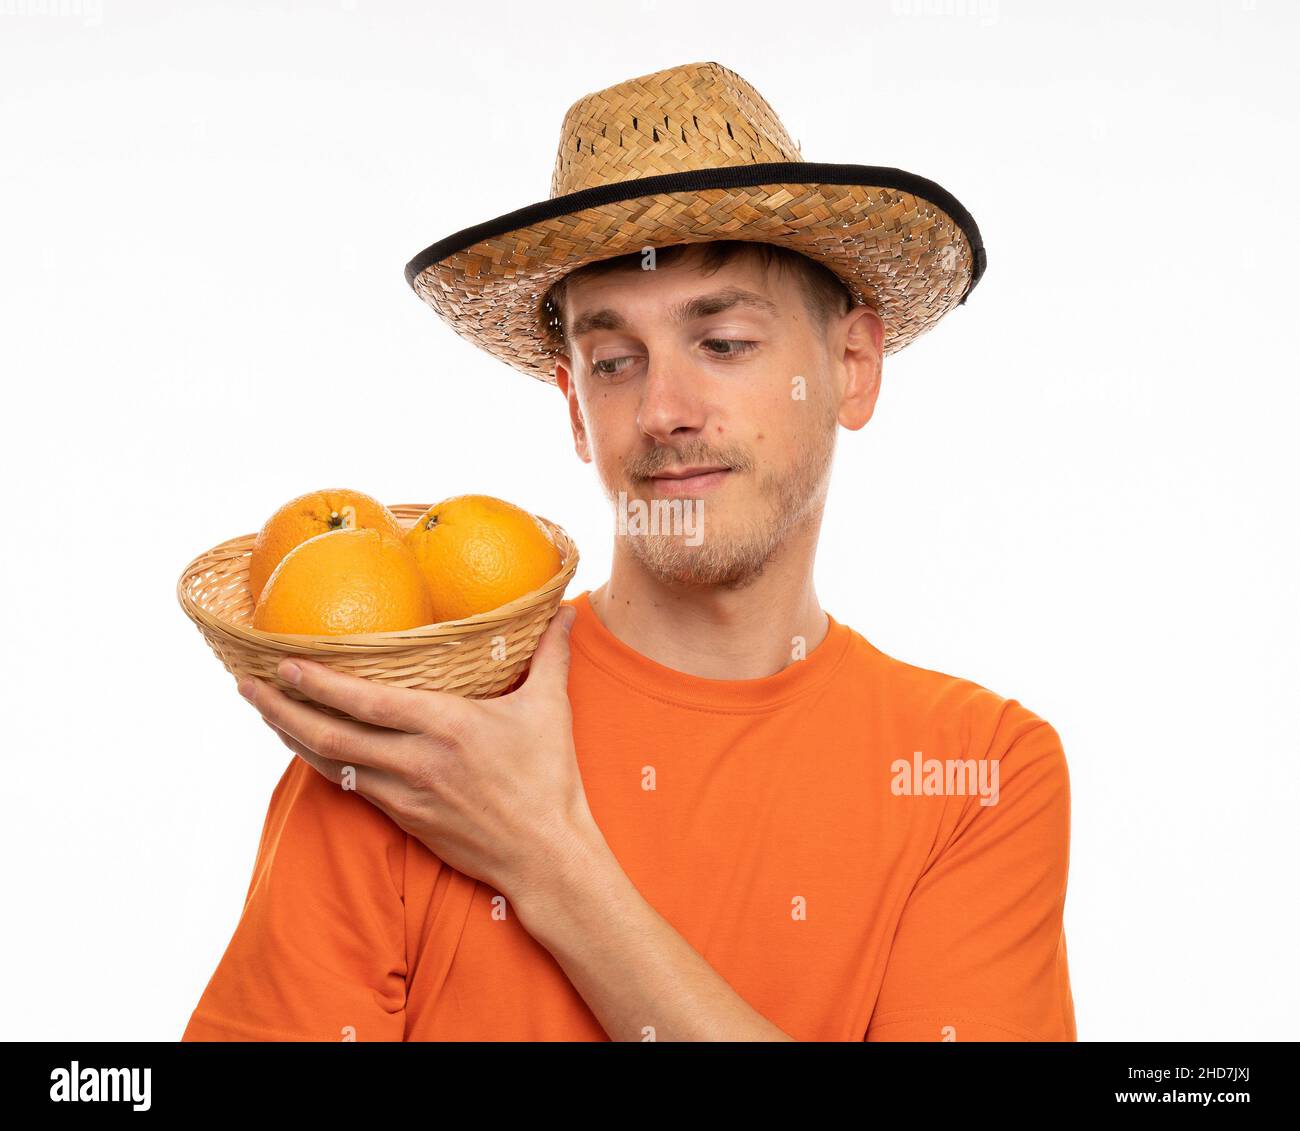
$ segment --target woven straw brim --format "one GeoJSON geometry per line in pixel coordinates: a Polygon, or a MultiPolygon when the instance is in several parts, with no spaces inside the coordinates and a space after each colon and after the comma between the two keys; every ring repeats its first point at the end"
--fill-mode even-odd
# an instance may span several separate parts
{"type": "Polygon", "coordinates": [[[405,276],[415,291],[452,329],[518,371],[553,385],[555,356],[563,351],[557,320],[543,300],[551,285],[582,264],[655,247],[722,239],[759,241],[789,248],[825,265],[843,282],[856,302],[875,308],[884,323],[884,352],[893,353],[912,342],[968,297],[984,271],[985,255],[978,228],[967,210],[938,184],[897,169],[801,162],[773,162],[654,176],[583,190],[542,202],[446,237],[410,261],[405,276]]]}
{"type": "MultiPolygon", "coordinates": [[[[399,687],[445,691],[469,698],[485,698],[505,693],[523,676],[542,633],[560,606],[579,559],[577,546],[561,527],[540,516],[535,516],[562,555],[561,569],[541,587],[492,611],[465,618],[402,631],[330,636],[262,632],[251,627],[254,603],[248,581],[248,563],[257,534],[247,534],[221,543],[188,563],[177,584],[178,601],[236,682],[249,674],[266,681],[296,700],[308,702],[334,717],[348,717],[342,712],[309,699],[277,675],[278,662],[291,655],[319,661],[339,671],[399,687]]],[[[406,530],[433,504],[399,504],[388,508],[406,530]]]]}

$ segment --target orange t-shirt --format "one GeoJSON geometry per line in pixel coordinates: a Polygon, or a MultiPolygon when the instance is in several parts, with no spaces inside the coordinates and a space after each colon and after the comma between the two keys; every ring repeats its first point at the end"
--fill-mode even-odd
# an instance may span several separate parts
{"type": "MultiPolygon", "coordinates": [[[[569,685],[577,756],[591,810],[617,860],[644,897],[752,1007],[797,1040],[1076,1040],[1063,922],[1069,851],[1069,780],[1061,740],[1053,727],[1019,704],[970,681],[896,661],[832,617],[823,642],[776,674],[751,680],[714,680],[677,672],[637,654],[601,624],[585,592],[564,602],[576,606],[569,685]]],[[[189,1021],[182,1040],[604,1040],[606,1034],[551,954],[525,931],[502,895],[444,864],[361,795],[338,789],[295,755],[272,796],[246,901],[233,937],[189,1021]]]]}

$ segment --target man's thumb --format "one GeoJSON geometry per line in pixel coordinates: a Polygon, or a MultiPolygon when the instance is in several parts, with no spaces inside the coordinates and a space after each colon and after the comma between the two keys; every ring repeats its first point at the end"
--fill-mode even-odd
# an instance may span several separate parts
{"type": "Polygon", "coordinates": [[[540,682],[551,683],[561,691],[566,690],[570,663],[569,633],[573,622],[576,618],[576,610],[571,606],[562,606],[560,610],[555,614],[540,638],[531,660],[528,675],[523,686],[540,682]]]}

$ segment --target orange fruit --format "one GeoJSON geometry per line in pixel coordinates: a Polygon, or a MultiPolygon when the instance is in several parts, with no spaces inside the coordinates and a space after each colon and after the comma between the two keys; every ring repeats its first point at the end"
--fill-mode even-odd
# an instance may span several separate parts
{"type": "Polygon", "coordinates": [[[252,627],[263,631],[333,635],[404,630],[436,622],[433,603],[419,564],[403,541],[371,528],[352,528],[315,535],[291,549],[278,564],[265,585],[255,607],[252,627]]]}
{"type": "Polygon", "coordinates": [[[453,620],[492,610],[541,586],[560,570],[562,556],[541,523],[527,511],[501,499],[483,495],[464,495],[450,498],[428,509],[405,534],[405,539],[419,563],[428,584],[438,621],[453,620]]]}
{"type": "Polygon", "coordinates": [[[333,530],[370,527],[400,540],[404,532],[391,512],[375,498],[357,491],[337,488],[314,491],[299,496],[282,505],[263,526],[255,541],[249,564],[248,584],[254,601],[259,598],[263,587],[273,571],[288,552],[310,538],[333,530]]]}

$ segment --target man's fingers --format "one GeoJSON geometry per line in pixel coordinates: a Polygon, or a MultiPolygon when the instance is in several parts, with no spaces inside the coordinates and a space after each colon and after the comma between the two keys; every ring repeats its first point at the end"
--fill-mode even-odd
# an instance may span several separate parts
{"type": "Polygon", "coordinates": [[[264,717],[263,721],[274,731],[288,748],[315,769],[322,777],[336,785],[362,794],[396,822],[391,806],[400,794],[401,785],[389,774],[365,765],[353,765],[324,758],[264,717]]]}
{"type": "MultiPolygon", "coordinates": [[[[324,777],[335,784],[342,784],[344,763],[331,761],[317,754],[288,733],[263,716],[263,721],[274,732],[289,749],[313,767],[324,777]]],[[[369,774],[375,772],[368,767],[355,767],[358,780],[362,772],[369,774]]]]}
{"type": "Polygon", "coordinates": [[[440,706],[444,712],[454,710],[458,702],[456,697],[446,693],[398,687],[335,670],[324,664],[291,656],[280,662],[277,674],[313,700],[343,711],[355,719],[379,727],[411,733],[425,733],[428,725],[436,725],[440,706]],[[292,678],[292,668],[298,668],[298,678],[292,678]]]}
{"type": "Polygon", "coordinates": [[[415,752],[404,749],[405,734],[327,715],[314,706],[293,699],[270,684],[260,680],[250,680],[253,686],[250,701],[268,723],[296,740],[310,752],[328,761],[370,766],[389,773],[399,772],[408,765],[415,752]]]}

